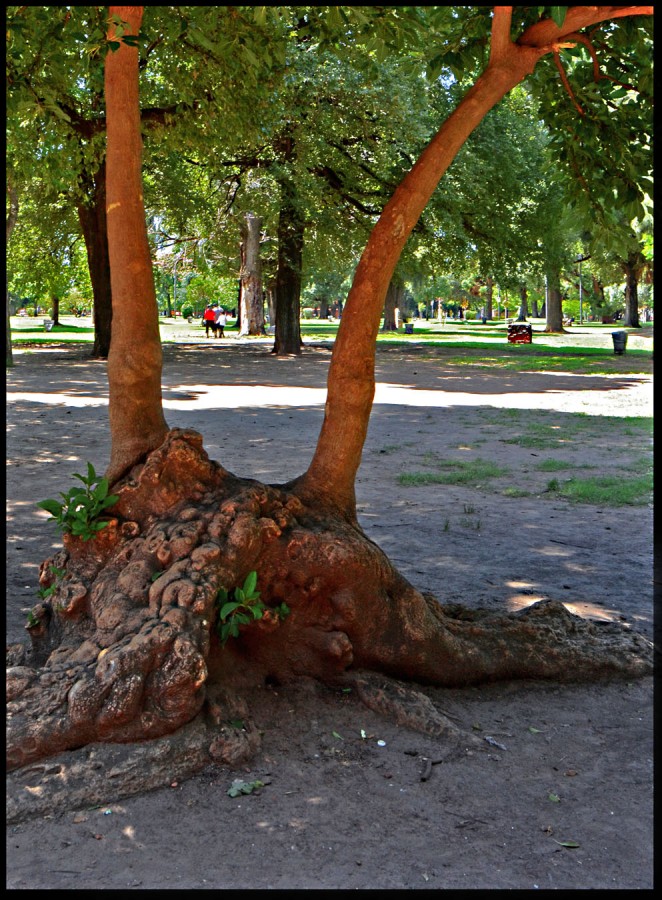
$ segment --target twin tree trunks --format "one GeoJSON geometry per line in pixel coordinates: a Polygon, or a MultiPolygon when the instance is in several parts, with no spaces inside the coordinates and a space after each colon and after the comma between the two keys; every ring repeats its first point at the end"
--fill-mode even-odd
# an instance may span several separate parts
{"type": "MultiPolygon", "coordinates": [[[[364,534],[357,520],[354,487],[373,401],[375,343],[386,293],[404,244],[436,186],[462,144],[488,111],[569,33],[607,18],[632,14],[632,7],[570,7],[561,30],[550,18],[539,21],[513,43],[510,38],[511,7],[495,7],[489,64],[396,190],[371,234],[347,299],[330,366],[324,422],[312,461],[303,475],[283,486],[238,478],[207,457],[199,433],[168,429],[161,405],[161,351],[155,295],[142,201],[138,50],[123,43],[106,58],[107,153],[107,217],[114,329],[108,361],[111,456],[106,474],[119,497],[109,526],[88,543],[65,535],[63,551],[41,565],[40,582],[54,591],[33,610],[31,650],[15,644],[8,652],[8,764],[11,769],[95,742],[133,742],[182,735],[181,751],[189,754],[192,722],[202,723],[195,739],[206,749],[194,759],[234,763],[256,748],[255,731],[240,740],[225,727],[243,687],[305,676],[332,682],[352,680],[365,702],[442,735],[452,729],[422,698],[372,682],[369,673],[437,685],[459,686],[498,679],[543,678],[570,681],[640,676],[652,671],[652,644],[618,625],[592,624],[569,614],[561,603],[545,602],[512,616],[445,606],[416,590],[364,534]],[[217,591],[240,585],[250,571],[257,571],[263,602],[272,609],[285,601],[292,612],[283,620],[269,612],[221,647],[215,635],[217,591]]],[[[142,7],[109,7],[133,35],[139,32],[142,7]]],[[[297,228],[282,239],[293,260],[298,252],[297,228]]]]}

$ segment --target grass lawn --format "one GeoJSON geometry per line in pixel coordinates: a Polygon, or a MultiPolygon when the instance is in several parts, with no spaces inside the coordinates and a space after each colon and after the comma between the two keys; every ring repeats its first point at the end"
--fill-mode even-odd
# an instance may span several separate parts
{"type": "MultiPolygon", "coordinates": [[[[418,346],[424,352],[427,347],[451,365],[505,368],[514,371],[550,371],[583,374],[650,374],[653,349],[653,326],[636,329],[622,329],[617,326],[594,323],[568,327],[566,333],[559,335],[544,334],[544,320],[532,319],[533,339],[532,344],[508,344],[507,339],[507,324],[502,321],[491,321],[484,325],[470,321],[447,320],[445,324],[416,320],[412,335],[405,335],[403,331],[378,335],[377,342],[380,347],[391,348],[418,346]],[[613,350],[613,330],[627,330],[628,342],[625,354],[617,356],[613,350]]],[[[47,333],[41,318],[11,317],[12,342],[17,349],[30,344],[88,343],[93,341],[94,331],[91,317],[61,316],[61,323],[47,333]]],[[[208,341],[197,319],[190,323],[180,318],[171,319],[160,317],[161,340],[165,343],[196,343],[208,341]]],[[[304,343],[334,342],[338,328],[336,321],[302,320],[301,329],[304,343]]],[[[237,338],[232,322],[226,332],[226,339],[237,338]]]]}

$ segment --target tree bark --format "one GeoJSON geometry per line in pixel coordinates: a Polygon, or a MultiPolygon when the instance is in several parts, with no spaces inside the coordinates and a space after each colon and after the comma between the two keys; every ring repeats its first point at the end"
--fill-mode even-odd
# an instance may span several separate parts
{"type": "Polygon", "coordinates": [[[79,203],[77,208],[78,216],[85,243],[93,295],[94,342],[91,355],[95,358],[107,359],[110,349],[113,311],[109,255],[106,204],[106,164],[104,160],[93,175],[87,178],[84,185],[88,195],[86,201],[79,203]]]}
{"type": "Polygon", "coordinates": [[[397,331],[396,314],[396,309],[400,306],[404,292],[404,285],[395,275],[391,280],[386,294],[384,306],[384,316],[382,328],[382,332],[390,332],[397,331]]]}
{"type": "Polygon", "coordinates": [[[546,325],[544,331],[547,333],[564,333],[562,306],[562,298],[560,286],[560,275],[558,270],[551,270],[547,276],[546,325]]]}
{"type": "Polygon", "coordinates": [[[638,306],[638,282],[644,267],[645,261],[641,253],[631,253],[622,268],[625,274],[626,281],[624,293],[625,299],[625,312],[624,327],[640,328],[640,324],[638,306]]]}
{"type": "MultiPolygon", "coordinates": [[[[168,429],[163,413],[161,395],[162,356],[154,282],[143,200],[142,175],[142,144],[140,119],[138,49],[121,42],[120,49],[106,54],[105,87],[107,119],[107,157],[106,162],[107,224],[112,296],[113,330],[108,362],[111,457],[106,476],[112,483],[163,442],[168,429]]],[[[119,15],[126,23],[130,34],[138,34],[144,7],[109,7],[110,15],[119,15]]],[[[113,40],[115,29],[111,24],[108,38],[113,40]]]]}
{"type": "Polygon", "coordinates": [[[264,310],[262,276],[260,254],[261,219],[252,213],[246,213],[241,228],[242,239],[241,250],[242,263],[240,276],[241,282],[241,291],[240,302],[241,318],[240,335],[264,335],[264,310]]]}
{"type": "Polygon", "coordinates": [[[528,314],[528,294],[526,285],[522,284],[520,287],[520,303],[519,312],[517,320],[519,322],[526,322],[528,314]]]}
{"type": "MultiPolygon", "coordinates": [[[[298,204],[295,181],[291,175],[284,175],[279,182],[281,197],[277,239],[278,243],[277,271],[275,283],[276,305],[275,340],[272,352],[278,355],[297,355],[301,352],[300,305],[302,266],[305,224],[298,204]]],[[[280,143],[280,150],[285,163],[291,162],[295,155],[295,142],[289,128],[280,143]]]]}
{"type": "Polygon", "coordinates": [[[52,316],[51,316],[54,325],[59,325],[59,315],[60,299],[57,294],[53,293],[51,296],[52,310],[52,316]]]}
{"type": "Polygon", "coordinates": [[[494,282],[492,276],[487,276],[486,281],[485,303],[484,310],[485,317],[489,320],[491,320],[493,316],[493,296],[494,282]]]}
{"type": "MultiPolygon", "coordinates": [[[[7,181],[7,187],[9,202],[9,210],[6,221],[6,246],[8,246],[11,235],[18,219],[19,209],[18,191],[16,186],[12,179],[8,176],[7,181]]],[[[6,272],[6,367],[13,367],[13,351],[11,335],[10,312],[10,308],[8,284],[8,277],[6,272]]]]}

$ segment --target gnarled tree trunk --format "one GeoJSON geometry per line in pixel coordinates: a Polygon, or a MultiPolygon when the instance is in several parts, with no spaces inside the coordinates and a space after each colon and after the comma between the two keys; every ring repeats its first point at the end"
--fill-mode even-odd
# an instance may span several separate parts
{"type": "MultiPolygon", "coordinates": [[[[538,604],[521,614],[498,616],[443,605],[416,590],[364,534],[357,522],[354,487],[374,394],[374,347],[386,293],[403,246],[438,182],[466,138],[488,112],[563,35],[612,14],[614,8],[571,7],[560,30],[550,18],[539,21],[514,44],[510,40],[510,8],[495,7],[490,65],[445,123],[387,204],[360,260],[345,307],[331,361],[325,417],[314,457],[305,474],[282,486],[238,478],[207,457],[197,432],[168,430],[161,409],[158,322],[141,199],[137,50],[125,45],[108,57],[106,75],[108,130],[108,226],[114,309],[113,339],[109,358],[110,420],[113,440],[109,476],[119,497],[109,524],[87,543],[65,534],[64,549],[40,568],[41,585],[54,588],[50,597],[32,610],[32,654],[19,647],[10,650],[8,756],[10,768],[95,741],[129,742],[168,736],[202,714],[206,717],[196,739],[206,744],[196,761],[236,762],[243,752],[224,729],[230,689],[255,678],[285,680],[303,675],[329,680],[351,678],[363,685],[366,669],[439,685],[461,685],[502,678],[591,679],[613,675],[636,676],[652,670],[652,646],[621,627],[588,624],[554,602],[538,604]],[[265,612],[222,646],[216,635],[219,590],[239,587],[250,571],[257,571],[265,612]],[[284,600],[291,611],[284,619],[276,610],[284,600]]],[[[142,7],[110,7],[138,33],[142,7]]]]}

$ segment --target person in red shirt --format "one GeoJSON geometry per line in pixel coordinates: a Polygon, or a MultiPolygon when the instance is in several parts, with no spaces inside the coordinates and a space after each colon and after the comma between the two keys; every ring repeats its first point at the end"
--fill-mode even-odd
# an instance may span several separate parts
{"type": "Polygon", "coordinates": [[[216,333],[216,318],[215,311],[210,303],[206,308],[203,315],[203,321],[206,333],[206,337],[209,337],[209,330],[211,329],[215,337],[216,333]]]}

